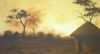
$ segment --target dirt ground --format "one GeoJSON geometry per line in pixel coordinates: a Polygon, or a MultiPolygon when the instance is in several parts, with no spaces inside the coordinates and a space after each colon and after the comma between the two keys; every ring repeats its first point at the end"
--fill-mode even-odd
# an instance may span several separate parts
{"type": "Polygon", "coordinates": [[[99,51],[91,52],[75,52],[73,48],[71,47],[63,46],[59,46],[47,47],[43,47],[37,48],[33,46],[33,48],[30,44],[29,47],[26,43],[26,45],[22,47],[18,46],[17,47],[12,45],[12,47],[8,47],[0,49],[0,54],[100,54],[100,52],[99,51]]]}
{"type": "Polygon", "coordinates": [[[27,39],[26,41],[22,41],[10,42],[4,42],[0,43],[0,54],[100,54],[100,52],[98,51],[96,51],[92,52],[94,51],[90,52],[75,52],[74,48],[74,44],[69,45],[69,44],[70,43],[66,44],[66,41],[34,41],[30,40],[28,41],[27,39]]]}

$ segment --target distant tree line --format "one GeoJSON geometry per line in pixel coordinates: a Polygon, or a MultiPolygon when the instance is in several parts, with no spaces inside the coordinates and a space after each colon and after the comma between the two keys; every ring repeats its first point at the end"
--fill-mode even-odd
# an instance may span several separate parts
{"type": "MultiPolygon", "coordinates": [[[[3,40],[7,40],[14,41],[22,39],[23,40],[61,40],[63,39],[59,36],[61,35],[55,35],[51,33],[45,34],[42,32],[38,32],[38,33],[33,35],[33,34],[22,35],[24,34],[17,32],[12,33],[14,32],[10,31],[5,31],[3,35],[0,36],[0,41],[2,39],[3,40]]],[[[67,38],[67,37],[66,36],[66,38],[67,38]]]]}

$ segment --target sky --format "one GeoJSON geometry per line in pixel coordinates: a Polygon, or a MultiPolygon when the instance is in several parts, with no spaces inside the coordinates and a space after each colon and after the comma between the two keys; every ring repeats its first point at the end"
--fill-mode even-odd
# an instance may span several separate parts
{"type": "MultiPolygon", "coordinates": [[[[73,1],[75,0],[0,0],[0,33],[1,33],[7,30],[12,30],[11,26],[7,23],[5,21],[8,14],[9,16],[10,10],[10,9],[14,8],[23,9],[27,9],[25,10],[32,9],[33,9],[37,11],[38,10],[42,10],[43,16],[41,16],[41,20],[42,22],[40,24],[38,29],[36,30],[39,31],[50,32],[54,31],[55,34],[63,34],[68,35],[68,36],[80,26],[85,23],[82,19],[77,17],[78,16],[80,15],[75,11],[77,11],[82,12],[83,10],[83,8],[79,5],[77,5],[73,4],[73,1]]],[[[93,18],[93,23],[98,27],[100,28],[99,19],[100,21],[100,16],[96,17],[94,20],[93,18]]],[[[99,7],[100,3],[99,0],[93,0],[97,2],[99,7]]]]}

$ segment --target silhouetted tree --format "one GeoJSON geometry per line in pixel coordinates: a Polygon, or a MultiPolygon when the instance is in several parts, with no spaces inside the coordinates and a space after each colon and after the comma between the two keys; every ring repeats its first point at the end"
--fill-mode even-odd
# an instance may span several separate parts
{"type": "Polygon", "coordinates": [[[8,40],[12,40],[13,38],[13,33],[10,31],[5,31],[3,37],[4,35],[4,39],[8,40]]]}
{"type": "Polygon", "coordinates": [[[51,40],[52,38],[53,40],[55,35],[52,33],[48,33],[47,36],[47,38],[51,40]]]}
{"type": "Polygon", "coordinates": [[[13,35],[13,36],[18,37],[20,37],[21,36],[19,32],[15,32],[13,35]]]}
{"type": "Polygon", "coordinates": [[[35,30],[40,22],[40,14],[41,16],[40,12],[42,11],[37,11],[39,12],[34,12],[30,13],[30,18],[28,20],[28,26],[32,29],[33,33],[34,36],[35,30]]]}
{"type": "Polygon", "coordinates": [[[25,35],[25,30],[27,22],[28,17],[29,15],[27,11],[23,9],[19,10],[19,11],[15,9],[14,9],[11,11],[15,14],[9,15],[8,14],[9,21],[7,22],[13,22],[11,21],[19,23],[22,25],[23,29],[23,35],[25,35]]]}
{"type": "Polygon", "coordinates": [[[9,37],[13,35],[14,34],[10,31],[5,31],[4,34],[5,37],[9,37]]]}
{"type": "Polygon", "coordinates": [[[25,31],[27,26],[29,27],[30,24],[32,26],[32,28],[35,27],[34,25],[36,25],[39,20],[38,20],[38,18],[35,18],[40,12],[37,13],[34,12],[33,13],[35,13],[35,14],[31,14],[29,11],[26,11],[27,10],[21,9],[21,10],[13,9],[10,11],[13,12],[13,14],[7,16],[8,19],[7,22],[16,22],[17,25],[18,23],[22,25],[23,28],[23,36],[24,36],[26,31],[25,31]],[[32,26],[33,25],[33,26],[32,26]]]}
{"type": "Polygon", "coordinates": [[[78,17],[80,17],[86,21],[88,21],[84,18],[89,18],[89,22],[91,22],[94,17],[99,15],[97,14],[100,14],[100,7],[97,7],[96,4],[98,3],[91,1],[93,0],[75,0],[74,3],[76,4],[80,4],[78,5],[84,6],[84,11],[87,12],[83,14],[79,12],[78,13],[82,14],[78,17]]]}
{"type": "Polygon", "coordinates": [[[44,36],[46,35],[42,32],[38,32],[37,35],[38,36],[44,36]]]}

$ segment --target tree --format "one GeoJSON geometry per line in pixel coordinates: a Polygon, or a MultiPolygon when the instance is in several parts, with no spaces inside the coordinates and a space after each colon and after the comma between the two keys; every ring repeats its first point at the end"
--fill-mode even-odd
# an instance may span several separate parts
{"type": "Polygon", "coordinates": [[[22,25],[23,29],[23,35],[25,35],[25,31],[28,18],[29,15],[27,11],[23,9],[19,10],[15,9],[13,9],[10,11],[14,13],[12,15],[8,15],[7,18],[8,18],[8,22],[13,22],[20,23],[22,25]]]}
{"type": "Polygon", "coordinates": [[[74,3],[76,4],[80,4],[78,5],[84,6],[84,11],[87,12],[83,14],[79,12],[79,13],[82,15],[78,17],[80,17],[86,21],[88,21],[84,18],[89,18],[89,22],[92,22],[93,18],[99,15],[100,13],[100,7],[95,6],[97,5],[97,3],[92,1],[93,0],[75,0],[74,3]]]}
{"type": "Polygon", "coordinates": [[[23,9],[19,10],[15,9],[12,9],[11,11],[13,14],[7,16],[8,20],[7,18],[7,22],[11,23],[9,22],[14,23],[18,25],[21,24],[21,25],[23,29],[23,32],[22,32],[24,36],[25,34],[26,30],[25,32],[27,26],[32,28],[33,29],[33,33],[34,31],[36,26],[39,24],[40,20],[40,14],[41,16],[40,12],[42,11],[34,12],[36,11],[30,11],[30,9],[27,11],[23,9]]]}
{"type": "Polygon", "coordinates": [[[33,13],[30,13],[30,18],[28,20],[28,26],[32,29],[33,33],[34,36],[35,30],[40,22],[41,21],[40,18],[41,14],[40,13],[41,11],[34,12],[30,11],[33,13]]]}

